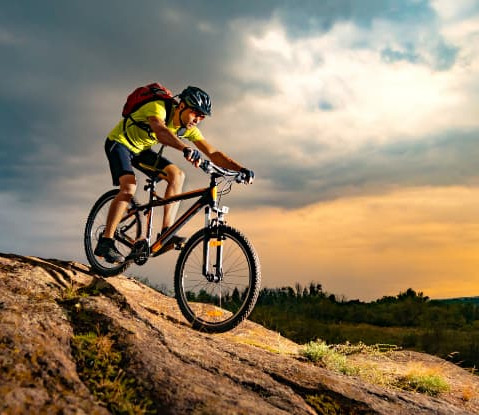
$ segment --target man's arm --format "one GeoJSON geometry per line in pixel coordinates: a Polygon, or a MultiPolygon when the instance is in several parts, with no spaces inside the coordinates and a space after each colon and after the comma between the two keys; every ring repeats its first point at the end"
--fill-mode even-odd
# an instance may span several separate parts
{"type": "Polygon", "coordinates": [[[201,162],[201,157],[197,150],[194,150],[190,147],[186,145],[167,128],[164,122],[161,118],[155,116],[151,116],[147,118],[151,128],[155,134],[158,142],[165,145],[170,146],[183,152],[184,157],[193,164],[198,167],[201,162]]]}
{"type": "Polygon", "coordinates": [[[181,151],[182,151],[189,146],[186,145],[167,128],[163,120],[155,116],[151,116],[147,118],[150,126],[156,136],[159,143],[172,147],[181,151]]]}
{"type": "Polygon", "coordinates": [[[246,183],[251,184],[253,183],[255,176],[253,171],[243,167],[224,153],[220,151],[215,148],[205,140],[203,139],[194,142],[198,149],[212,160],[216,164],[221,167],[226,168],[232,170],[240,171],[245,174],[246,183]]]}
{"type": "Polygon", "coordinates": [[[194,142],[198,149],[209,158],[216,164],[221,167],[226,168],[232,170],[240,171],[243,167],[224,153],[218,150],[205,140],[199,140],[194,142]]]}

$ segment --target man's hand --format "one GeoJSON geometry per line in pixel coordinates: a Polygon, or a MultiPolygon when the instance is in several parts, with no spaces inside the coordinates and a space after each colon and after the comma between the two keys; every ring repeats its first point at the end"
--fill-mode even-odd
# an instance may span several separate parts
{"type": "Polygon", "coordinates": [[[185,159],[191,162],[196,167],[200,166],[201,160],[201,153],[196,149],[194,149],[190,147],[184,147],[183,152],[185,159]]]}
{"type": "Polygon", "coordinates": [[[243,174],[245,178],[245,182],[248,184],[252,184],[254,180],[255,176],[254,172],[251,170],[245,168],[241,168],[240,172],[243,173],[243,174]]]}

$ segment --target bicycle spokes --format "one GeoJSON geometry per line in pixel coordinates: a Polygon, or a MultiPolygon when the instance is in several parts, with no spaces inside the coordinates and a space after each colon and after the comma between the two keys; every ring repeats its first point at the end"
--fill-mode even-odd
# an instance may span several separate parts
{"type": "MultiPolygon", "coordinates": [[[[106,276],[116,275],[124,271],[128,267],[129,263],[115,264],[109,263],[102,258],[95,255],[94,250],[104,232],[107,220],[109,208],[119,190],[114,190],[104,194],[95,204],[90,213],[86,223],[84,239],[85,250],[88,260],[96,272],[106,276]]],[[[125,257],[129,255],[136,240],[140,237],[142,227],[139,213],[134,213],[121,222],[114,235],[116,249],[125,257]]],[[[132,199],[131,203],[132,207],[136,202],[132,199]]]]}
{"type": "Polygon", "coordinates": [[[257,259],[250,246],[241,234],[228,227],[224,227],[222,233],[212,238],[208,236],[208,230],[196,234],[187,244],[178,261],[179,267],[175,275],[175,283],[181,283],[180,294],[177,298],[180,305],[186,312],[193,324],[199,325],[206,330],[217,331],[223,331],[226,327],[230,328],[239,323],[250,311],[249,306],[257,294],[259,286],[257,259]]]}

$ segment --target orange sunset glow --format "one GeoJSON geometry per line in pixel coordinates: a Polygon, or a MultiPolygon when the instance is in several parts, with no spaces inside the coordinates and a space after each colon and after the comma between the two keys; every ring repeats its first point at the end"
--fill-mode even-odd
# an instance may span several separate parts
{"type": "Polygon", "coordinates": [[[410,287],[434,298],[479,295],[479,217],[477,213],[479,202],[479,187],[429,188],[399,189],[381,196],[347,198],[313,205],[296,210],[262,209],[254,213],[262,219],[252,222],[250,215],[234,213],[234,224],[248,231],[260,254],[263,266],[264,284],[270,286],[293,285],[298,282],[305,286],[312,280],[321,283],[325,291],[336,294],[343,294],[349,299],[373,300],[386,295],[395,295],[410,287]]]}

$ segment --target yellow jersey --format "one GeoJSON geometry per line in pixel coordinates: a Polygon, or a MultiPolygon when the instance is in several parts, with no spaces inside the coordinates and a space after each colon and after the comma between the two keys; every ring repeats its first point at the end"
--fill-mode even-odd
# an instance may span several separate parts
{"type": "MultiPolygon", "coordinates": [[[[124,120],[121,120],[112,130],[108,135],[109,139],[120,143],[124,145],[135,154],[147,149],[158,143],[155,133],[146,131],[138,126],[129,118],[127,118],[125,127],[128,135],[128,140],[125,136],[124,129],[124,120]]],[[[165,103],[162,99],[148,103],[142,106],[130,116],[136,121],[134,122],[148,125],[148,117],[155,116],[165,121],[167,127],[175,136],[181,127],[174,127],[172,117],[175,107],[174,105],[172,109],[168,120],[166,120],[166,112],[165,103]]],[[[197,127],[187,129],[181,137],[189,140],[193,142],[204,139],[203,135],[197,127]]]]}

